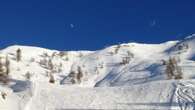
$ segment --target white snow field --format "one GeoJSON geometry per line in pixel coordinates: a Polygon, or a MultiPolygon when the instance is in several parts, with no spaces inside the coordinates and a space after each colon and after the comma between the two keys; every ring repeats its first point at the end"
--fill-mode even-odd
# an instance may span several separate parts
{"type": "Polygon", "coordinates": [[[37,47],[27,46],[19,46],[17,45],[8,47],[0,51],[0,110],[54,110],[77,109],[98,109],[143,110],[195,110],[195,39],[195,35],[191,35],[180,41],[170,41],[159,44],[151,44],[129,43],[111,46],[101,50],[93,51],[63,51],[51,50],[37,47]],[[174,68],[170,76],[168,72],[170,58],[175,60],[177,69],[174,68]],[[9,68],[9,72],[5,74],[6,69],[9,68]],[[6,62],[9,61],[9,66],[6,66],[6,62]],[[20,49],[21,53],[16,52],[20,49]],[[19,55],[21,59],[17,59],[19,55]]]}

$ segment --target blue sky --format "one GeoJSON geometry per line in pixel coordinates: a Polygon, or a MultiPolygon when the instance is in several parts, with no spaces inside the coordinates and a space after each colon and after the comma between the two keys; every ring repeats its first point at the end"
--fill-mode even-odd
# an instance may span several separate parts
{"type": "Polygon", "coordinates": [[[0,0],[0,42],[1,48],[14,44],[38,46],[48,48],[62,50],[93,50],[100,49],[106,46],[123,42],[134,42],[157,43],[163,42],[168,40],[181,39],[187,35],[195,33],[195,0],[0,0]]]}

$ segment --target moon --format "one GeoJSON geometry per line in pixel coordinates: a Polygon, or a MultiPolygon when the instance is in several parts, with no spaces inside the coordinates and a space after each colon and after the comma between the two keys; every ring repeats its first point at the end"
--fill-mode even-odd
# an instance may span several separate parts
{"type": "Polygon", "coordinates": [[[156,26],[156,20],[152,20],[150,23],[151,28],[152,27],[156,26]]]}
{"type": "Polygon", "coordinates": [[[70,28],[74,28],[75,27],[74,24],[70,24],[70,28]]]}

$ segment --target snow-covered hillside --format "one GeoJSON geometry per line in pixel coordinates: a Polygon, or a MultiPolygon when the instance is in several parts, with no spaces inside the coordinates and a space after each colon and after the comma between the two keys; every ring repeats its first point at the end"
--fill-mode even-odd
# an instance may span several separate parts
{"type": "Polygon", "coordinates": [[[8,47],[0,51],[0,110],[52,110],[75,109],[157,109],[164,110],[171,109],[186,110],[195,109],[195,57],[195,35],[192,35],[180,41],[170,41],[159,44],[151,44],[129,43],[111,46],[101,50],[95,51],[63,51],[51,50],[37,47],[23,46],[19,46],[17,45],[8,47]]]}

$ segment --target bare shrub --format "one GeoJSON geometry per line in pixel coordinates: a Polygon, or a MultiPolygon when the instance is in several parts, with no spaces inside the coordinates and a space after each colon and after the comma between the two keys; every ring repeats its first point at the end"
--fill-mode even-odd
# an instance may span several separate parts
{"type": "Polygon", "coordinates": [[[42,59],[38,62],[40,66],[45,67],[46,67],[47,63],[47,61],[44,57],[44,59],[42,59]]]}
{"type": "Polygon", "coordinates": [[[98,74],[99,74],[99,68],[97,67],[95,67],[95,73],[98,74]]]}
{"type": "Polygon", "coordinates": [[[112,56],[113,54],[114,56],[114,52],[110,51],[112,52],[108,52],[108,54],[112,56]]]}
{"type": "Polygon", "coordinates": [[[7,84],[9,81],[9,79],[7,75],[0,75],[0,82],[1,82],[5,84],[7,84]]]}
{"type": "Polygon", "coordinates": [[[162,64],[162,65],[166,65],[167,62],[165,60],[161,60],[162,64]]]}
{"type": "Polygon", "coordinates": [[[58,55],[61,57],[69,55],[67,54],[69,53],[65,51],[61,51],[61,53],[60,51],[58,55]]]}
{"type": "Polygon", "coordinates": [[[62,72],[62,68],[58,68],[57,72],[59,73],[62,72]]]}
{"type": "Polygon", "coordinates": [[[121,45],[117,45],[115,48],[114,52],[116,55],[121,47],[121,45]]]}
{"type": "Polygon", "coordinates": [[[75,84],[77,82],[75,81],[76,73],[73,71],[71,71],[68,76],[71,80],[70,80],[72,84],[75,84]]]}
{"type": "Polygon", "coordinates": [[[31,62],[35,62],[35,58],[31,58],[30,61],[31,62]]]}
{"type": "Polygon", "coordinates": [[[1,92],[1,95],[4,100],[6,99],[7,94],[5,92],[1,92]]]}
{"type": "Polygon", "coordinates": [[[69,77],[75,77],[76,75],[77,74],[73,71],[71,71],[69,75],[69,77]]]}
{"type": "Polygon", "coordinates": [[[56,52],[55,52],[53,52],[51,56],[52,58],[58,55],[57,54],[56,52]]]}
{"type": "Polygon", "coordinates": [[[179,50],[184,50],[189,48],[188,44],[181,44],[177,47],[178,49],[179,50]]]}
{"type": "Polygon", "coordinates": [[[123,57],[122,60],[123,61],[119,64],[124,65],[129,64],[130,60],[130,57],[123,57]]]}
{"type": "Polygon", "coordinates": [[[75,79],[71,79],[71,83],[74,84],[76,83],[75,79]]]}
{"type": "Polygon", "coordinates": [[[103,69],[104,67],[104,62],[102,62],[98,64],[98,68],[103,69]]]}
{"type": "Polygon", "coordinates": [[[41,60],[40,59],[39,65],[40,63],[40,66],[51,71],[52,73],[54,70],[54,65],[51,58],[49,58],[49,60],[45,58],[41,60]]]}
{"type": "Polygon", "coordinates": [[[127,52],[127,56],[133,58],[134,56],[134,54],[132,52],[128,51],[127,52]]]}
{"type": "Polygon", "coordinates": [[[83,54],[80,52],[78,56],[79,57],[83,57],[83,54]]]}
{"type": "Polygon", "coordinates": [[[48,53],[46,52],[44,52],[42,56],[43,57],[49,57],[48,53]]]}
{"type": "Polygon", "coordinates": [[[65,59],[65,61],[69,61],[69,57],[67,56],[65,59]]]}
{"type": "Polygon", "coordinates": [[[125,52],[128,53],[122,57],[122,62],[119,63],[122,65],[124,65],[129,64],[129,63],[134,56],[134,54],[129,51],[125,52]]]}
{"type": "Polygon", "coordinates": [[[25,78],[28,80],[30,80],[31,76],[30,72],[29,71],[25,74],[25,78]]]}
{"type": "Polygon", "coordinates": [[[81,83],[81,81],[83,77],[83,72],[80,66],[77,66],[76,70],[73,69],[73,65],[72,68],[68,76],[68,77],[70,80],[72,84],[79,83],[77,84],[81,83]]]}

